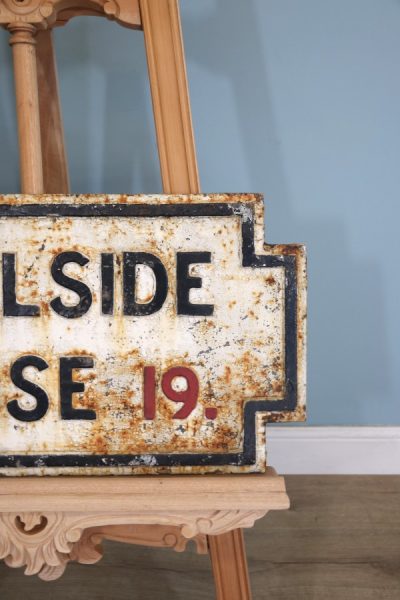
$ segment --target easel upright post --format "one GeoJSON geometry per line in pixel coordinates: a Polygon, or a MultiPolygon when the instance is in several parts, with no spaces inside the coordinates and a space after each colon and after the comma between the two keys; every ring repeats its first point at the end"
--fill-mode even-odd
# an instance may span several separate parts
{"type": "MultiPolygon", "coordinates": [[[[147,58],[163,186],[164,193],[176,193],[184,194],[200,192],[200,185],[192,121],[179,9],[177,0],[140,0],[142,23],[145,38],[147,58]]],[[[239,529],[214,537],[207,536],[216,586],[218,600],[250,600],[251,596],[243,530],[239,529]]]]}
{"type": "Polygon", "coordinates": [[[178,0],[140,0],[140,8],[145,41],[151,91],[163,188],[165,194],[194,194],[200,192],[200,186],[193,130],[183,45],[178,0]]]}

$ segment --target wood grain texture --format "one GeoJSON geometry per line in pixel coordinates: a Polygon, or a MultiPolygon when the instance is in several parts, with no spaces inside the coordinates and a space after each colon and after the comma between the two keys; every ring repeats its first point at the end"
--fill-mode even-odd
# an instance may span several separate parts
{"type": "MultiPolygon", "coordinates": [[[[291,510],[270,513],[250,530],[246,531],[247,552],[254,600],[398,600],[400,596],[400,477],[346,476],[289,476],[285,478],[292,504],[291,510]]],[[[74,565],[69,566],[64,577],[52,583],[45,583],[35,578],[24,577],[21,570],[13,570],[0,563],[0,597],[6,600],[20,600],[26,596],[31,600],[67,600],[78,597],[82,600],[184,600],[209,600],[215,597],[212,572],[208,557],[196,555],[194,549],[181,554],[168,550],[105,542],[105,555],[101,562],[94,566],[74,565]]]]}
{"type": "Polygon", "coordinates": [[[179,11],[177,0],[140,0],[141,19],[144,35],[157,139],[163,188],[164,193],[198,193],[200,189],[192,123],[179,11]]]}
{"type": "Polygon", "coordinates": [[[217,536],[208,536],[209,549],[215,584],[217,600],[251,600],[251,595],[245,545],[242,529],[236,529],[227,533],[217,536]]]}
{"type": "Polygon", "coordinates": [[[57,71],[52,35],[52,30],[44,30],[37,33],[37,64],[41,136],[41,140],[43,163],[43,184],[45,193],[68,194],[70,190],[65,142],[59,94],[57,71]]]}
{"type": "MultiPolygon", "coordinates": [[[[62,576],[69,562],[75,560],[86,563],[97,562],[101,557],[94,539],[117,538],[129,543],[144,543],[147,538],[150,545],[161,545],[184,549],[187,539],[195,539],[199,546],[204,545],[205,536],[218,536],[239,528],[250,527],[270,510],[287,509],[288,501],[283,478],[279,476],[270,468],[267,473],[254,476],[175,476],[92,478],[4,478],[0,487],[0,556],[11,568],[25,567],[26,575],[36,575],[45,580],[54,580],[62,576]],[[90,529],[94,536],[85,534],[90,529]]],[[[237,570],[238,565],[245,565],[243,543],[239,534],[231,538],[228,544],[222,540],[223,546],[231,549],[225,553],[216,551],[215,561],[225,560],[219,568],[223,575],[230,569],[237,570]]],[[[229,578],[221,575],[219,586],[221,590],[229,578]]],[[[245,571],[241,578],[246,579],[245,571]]]]}
{"type": "MultiPolygon", "coordinates": [[[[102,541],[107,540],[117,541],[123,543],[154,547],[171,548],[178,552],[182,552],[186,549],[189,539],[182,536],[180,527],[160,525],[109,525],[101,527],[96,527],[85,530],[79,542],[74,546],[72,560],[80,562],[83,564],[93,564],[103,558],[102,541]]],[[[203,533],[192,538],[199,554],[208,554],[207,539],[203,533]]]]}
{"type": "Polygon", "coordinates": [[[187,511],[221,510],[232,511],[243,509],[249,511],[284,509],[290,505],[285,490],[284,478],[276,475],[272,468],[268,468],[265,474],[246,475],[176,476],[96,477],[37,478],[33,477],[17,478],[2,478],[0,489],[0,512],[5,512],[12,507],[13,512],[22,511],[93,511],[94,506],[99,512],[109,509],[121,511],[179,511],[183,509],[187,511]]]}
{"type": "Polygon", "coordinates": [[[43,174],[41,140],[37,73],[36,54],[36,28],[30,24],[18,23],[12,23],[7,27],[11,34],[10,38],[13,54],[14,73],[20,160],[21,189],[22,193],[38,194],[43,193],[43,174]]]}
{"type": "Polygon", "coordinates": [[[262,527],[253,529],[249,537],[248,554],[254,597],[276,600],[306,600],[310,599],[333,600],[397,600],[400,596],[400,477],[346,476],[286,476],[286,481],[291,501],[291,510],[276,515],[270,514],[263,522],[262,527]]]}

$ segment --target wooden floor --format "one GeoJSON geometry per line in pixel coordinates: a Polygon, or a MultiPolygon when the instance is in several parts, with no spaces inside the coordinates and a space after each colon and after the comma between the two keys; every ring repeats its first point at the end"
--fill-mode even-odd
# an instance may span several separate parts
{"type": "MultiPolygon", "coordinates": [[[[247,533],[246,537],[254,600],[400,600],[400,477],[387,477],[291,476],[286,479],[292,506],[291,510],[271,513],[247,533]]],[[[52,583],[45,583],[0,565],[0,596],[1,600],[127,600],[198,600],[213,599],[214,591],[208,557],[198,556],[191,551],[181,555],[169,550],[158,550],[107,543],[104,561],[94,566],[71,565],[62,579],[52,583]]]]}

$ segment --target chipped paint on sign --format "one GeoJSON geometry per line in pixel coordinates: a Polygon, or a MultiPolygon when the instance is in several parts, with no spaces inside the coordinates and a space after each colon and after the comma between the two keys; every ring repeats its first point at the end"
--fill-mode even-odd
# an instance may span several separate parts
{"type": "Polygon", "coordinates": [[[0,196],[0,234],[2,258],[2,316],[0,320],[2,384],[0,410],[0,473],[8,475],[37,474],[79,474],[247,472],[265,471],[264,422],[304,419],[305,387],[305,254],[302,245],[264,245],[263,198],[259,195],[214,195],[182,196],[0,196]]]}

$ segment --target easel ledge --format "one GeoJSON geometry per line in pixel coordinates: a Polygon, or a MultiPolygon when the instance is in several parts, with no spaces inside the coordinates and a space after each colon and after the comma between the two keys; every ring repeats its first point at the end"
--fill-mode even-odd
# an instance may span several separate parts
{"type": "MultiPolygon", "coordinates": [[[[283,477],[278,476],[271,467],[265,474],[244,475],[178,476],[83,477],[3,478],[0,483],[0,555],[10,567],[26,567],[26,574],[38,574],[43,580],[52,580],[61,576],[68,562],[75,561],[85,564],[93,564],[102,558],[101,540],[108,539],[149,546],[171,547],[178,551],[184,551],[188,540],[193,539],[199,553],[207,553],[208,547],[212,555],[225,554],[240,544],[238,528],[250,527],[269,511],[290,508],[283,477]],[[221,535],[230,532],[233,537],[230,544],[229,537],[221,535]]],[[[241,585],[236,576],[232,574],[232,585],[241,585]]],[[[214,573],[218,588],[218,574],[214,573]]]]}
{"type": "Polygon", "coordinates": [[[0,482],[0,512],[8,511],[12,506],[14,511],[68,511],[108,510],[112,508],[117,511],[168,512],[172,510],[180,512],[218,510],[264,511],[289,508],[289,502],[285,488],[284,478],[277,475],[274,469],[270,467],[265,474],[241,475],[190,475],[90,477],[38,477],[2,478],[0,482]],[[29,493],[29,507],[27,497],[29,493]]]}

